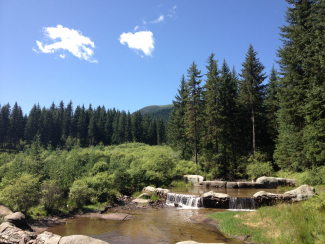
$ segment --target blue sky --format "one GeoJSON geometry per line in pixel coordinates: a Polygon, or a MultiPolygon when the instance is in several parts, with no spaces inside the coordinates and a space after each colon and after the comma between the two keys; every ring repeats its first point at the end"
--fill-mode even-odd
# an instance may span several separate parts
{"type": "Polygon", "coordinates": [[[185,73],[194,60],[204,75],[206,73],[205,64],[209,55],[213,52],[220,65],[225,58],[230,67],[234,66],[239,73],[250,43],[258,53],[258,57],[265,67],[268,75],[276,59],[276,51],[281,44],[278,27],[286,24],[284,16],[287,4],[284,0],[231,0],[227,1],[215,0],[186,1],[174,0],[150,0],[136,1],[132,0],[114,1],[92,0],[50,1],[32,0],[28,1],[0,0],[0,104],[3,105],[9,102],[12,107],[16,101],[22,108],[24,113],[28,113],[35,103],[48,108],[54,100],[57,106],[62,99],[66,105],[71,99],[74,107],[84,104],[87,108],[90,103],[95,107],[102,104],[107,108],[114,108],[133,112],[145,106],[170,104],[177,92],[181,76],[185,73]]]}

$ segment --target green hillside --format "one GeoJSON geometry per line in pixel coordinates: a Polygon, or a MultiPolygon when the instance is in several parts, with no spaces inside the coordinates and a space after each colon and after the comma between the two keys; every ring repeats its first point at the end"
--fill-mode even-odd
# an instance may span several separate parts
{"type": "Polygon", "coordinates": [[[157,105],[153,105],[145,107],[137,111],[140,111],[143,116],[146,113],[150,113],[152,117],[159,119],[159,117],[163,117],[164,121],[168,120],[171,112],[173,108],[173,104],[170,104],[166,105],[160,105],[162,106],[157,105]]]}

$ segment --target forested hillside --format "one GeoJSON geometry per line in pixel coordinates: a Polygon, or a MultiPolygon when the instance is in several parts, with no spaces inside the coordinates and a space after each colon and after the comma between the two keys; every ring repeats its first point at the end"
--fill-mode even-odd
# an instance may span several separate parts
{"type": "Polygon", "coordinates": [[[165,131],[165,123],[162,118],[158,119],[151,117],[150,114],[141,115],[140,111],[136,112],[132,115],[128,112],[116,110],[115,108],[106,110],[104,106],[99,106],[94,110],[91,105],[86,110],[84,106],[77,106],[74,111],[71,101],[66,107],[62,101],[61,101],[58,107],[53,103],[50,108],[42,108],[38,105],[34,105],[29,114],[24,116],[20,107],[16,102],[12,109],[9,103],[1,107],[0,122],[0,147],[7,149],[22,150],[26,147],[29,147],[33,141],[39,140],[44,147],[72,149],[70,148],[76,144],[83,147],[101,144],[108,145],[115,145],[127,142],[142,142],[151,145],[160,145],[166,142],[165,131]]]}
{"type": "Polygon", "coordinates": [[[165,122],[166,121],[169,119],[171,112],[173,108],[173,104],[168,104],[170,105],[166,105],[158,106],[157,105],[149,106],[145,107],[139,110],[143,116],[145,113],[149,113],[150,114],[152,118],[156,118],[158,120],[161,116],[165,122]]]}

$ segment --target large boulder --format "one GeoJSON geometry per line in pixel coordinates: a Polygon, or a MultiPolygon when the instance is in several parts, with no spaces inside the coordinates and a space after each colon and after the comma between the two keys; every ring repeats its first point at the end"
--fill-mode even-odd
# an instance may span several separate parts
{"type": "Polygon", "coordinates": [[[272,189],[276,189],[278,186],[278,181],[277,179],[273,177],[268,177],[264,176],[259,178],[256,180],[256,183],[258,183],[262,185],[261,188],[272,189]]]}
{"type": "Polygon", "coordinates": [[[17,227],[22,229],[26,229],[31,230],[30,226],[28,224],[23,213],[19,212],[15,212],[15,213],[8,215],[4,217],[4,221],[7,222],[11,223],[17,227]]]}
{"type": "Polygon", "coordinates": [[[230,196],[227,194],[220,193],[216,193],[212,191],[205,193],[202,195],[201,195],[204,207],[213,208],[228,209],[229,207],[229,202],[230,196]]]}
{"type": "Polygon", "coordinates": [[[2,218],[8,215],[13,214],[13,212],[8,208],[3,205],[0,205],[0,218],[2,218]]]}
{"type": "Polygon", "coordinates": [[[184,175],[183,177],[189,182],[190,182],[194,185],[196,183],[204,181],[204,177],[199,175],[184,175]]]}
{"type": "Polygon", "coordinates": [[[156,193],[158,197],[163,198],[165,198],[170,191],[169,189],[157,188],[149,186],[145,187],[144,187],[142,191],[143,192],[151,194],[156,193]]]}
{"type": "Polygon", "coordinates": [[[11,223],[5,222],[0,225],[0,243],[5,243],[20,244],[24,244],[30,241],[31,240],[35,240],[37,236],[36,233],[21,230],[21,229],[14,226],[11,223]]]}
{"type": "Polygon", "coordinates": [[[155,187],[147,186],[148,187],[144,187],[142,191],[142,192],[146,192],[153,193],[157,190],[156,189],[155,187]]]}
{"type": "Polygon", "coordinates": [[[308,185],[302,185],[296,189],[289,191],[288,191],[283,194],[289,195],[293,197],[293,200],[298,201],[307,200],[309,198],[313,197],[316,193],[314,188],[308,185]]]}
{"type": "Polygon", "coordinates": [[[73,235],[69,236],[61,237],[59,244],[106,244],[108,243],[101,240],[97,239],[82,235],[73,235]]]}
{"type": "Polygon", "coordinates": [[[61,236],[54,234],[50,232],[44,231],[43,233],[37,236],[36,241],[37,244],[58,244],[61,238],[61,236]]]}

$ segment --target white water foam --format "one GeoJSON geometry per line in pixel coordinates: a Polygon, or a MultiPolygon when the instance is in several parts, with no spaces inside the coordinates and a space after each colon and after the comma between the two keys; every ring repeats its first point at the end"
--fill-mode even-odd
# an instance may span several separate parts
{"type": "Polygon", "coordinates": [[[181,208],[178,209],[197,209],[201,207],[202,207],[202,200],[200,196],[196,195],[188,195],[172,193],[168,193],[167,196],[166,201],[166,205],[173,206],[177,205],[181,207],[181,208]]]}

